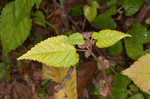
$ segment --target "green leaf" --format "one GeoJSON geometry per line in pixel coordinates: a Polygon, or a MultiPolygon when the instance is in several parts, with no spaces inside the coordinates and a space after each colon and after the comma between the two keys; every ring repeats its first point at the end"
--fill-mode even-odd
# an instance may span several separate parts
{"type": "Polygon", "coordinates": [[[126,39],[125,40],[125,44],[126,52],[129,57],[134,60],[138,59],[139,57],[143,55],[143,49],[144,51],[143,47],[144,46],[135,39],[133,37],[132,39],[128,38],[126,39]]]}
{"type": "Polygon", "coordinates": [[[127,16],[131,16],[137,12],[141,7],[144,2],[144,0],[124,0],[122,6],[125,10],[125,15],[127,16]]]}
{"type": "Polygon", "coordinates": [[[15,8],[14,6],[15,10],[14,14],[15,12],[15,18],[14,16],[16,23],[17,24],[25,17],[29,17],[30,15],[31,10],[34,4],[34,0],[16,0],[15,3],[15,8]]]}
{"type": "Polygon", "coordinates": [[[127,34],[125,34],[121,32],[114,30],[103,30],[99,32],[94,32],[92,36],[92,38],[97,40],[96,45],[100,48],[104,48],[109,47],[113,45],[123,38],[127,37],[131,37],[131,35],[127,34]]]}
{"type": "Polygon", "coordinates": [[[98,98],[99,99],[104,99],[102,95],[101,95],[99,91],[99,86],[100,88],[99,84],[94,84],[91,90],[90,94],[94,96],[97,96],[98,98]]]}
{"type": "Polygon", "coordinates": [[[125,46],[127,54],[129,57],[135,60],[139,58],[140,56],[144,55],[144,51],[143,44],[146,44],[150,42],[150,32],[145,28],[147,27],[145,27],[140,24],[133,24],[132,28],[127,32],[132,35],[132,38],[129,38],[125,39],[125,46]]]}
{"type": "Polygon", "coordinates": [[[0,78],[1,80],[4,76],[5,74],[6,76],[6,71],[4,66],[6,65],[4,63],[0,63],[0,78]]]}
{"type": "Polygon", "coordinates": [[[39,9],[40,5],[42,1],[43,0],[34,0],[35,5],[36,3],[36,8],[39,9]]]}
{"type": "Polygon", "coordinates": [[[146,24],[150,24],[150,18],[147,18],[145,21],[146,24]]]}
{"type": "Polygon", "coordinates": [[[104,13],[105,15],[110,16],[118,14],[117,13],[117,9],[114,5],[114,7],[112,7],[105,12],[104,13]]]}
{"type": "Polygon", "coordinates": [[[46,22],[45,17],[43,13],[43,12],[38,10],[37,12],[36,10],[36,12],[32,14],[33,18],[33,21],[37,24],[41,26],[46,27],[46,22]]]}
{"type": "Polygon", "coordinates": [[[116,99],[126,99],[127,95],[128,95],[125,89],[121,88],[112,88],[112,93],[115,98],[116,99]]]}
{"type": "Polygon", "coordinates": [[[150,54],[150,49],[146,49],[145,51],[144,49],[144,54],[150,54]]]}
{"type": "Polygon", "coordinates": [[[10,3],[5,6],[5,8],[3,8],[2,13],[0,17],[0,39],[1,37],[3,56],[4,56],[9,52],[12,50],[16,49],[19,46],[26,40],[30,33],[32,22],[32,21],[29,17],[25,17],[17,24],[15,24],[15,17],[13,12],[15,11],[15,3],[13,2],[10,3]]]}
{"type": "Polygon", "coordinates": [[[106,0],[107,7],[111,7],[116,5],[118,1],[119,0],[106,0]]]}
{"type": "Polygon", "coordinates": [[[116,28],[117,25],[116,24],[112,17],[107,15],[108,14],[100,14],[100,15],[96,17],[92,24],[92,26],[98,29],[112,29],[116,28]]]}
{"type": "Polygon", "coordinates": [[[130,66],[130,67],[123,71],[122,70],[122,74],[126,75],[127,76],[132,80],[133,80],[134,83],[143,91],[149,94],[150,94],[150,85],[149,87],[150,79],[150,64],[149,66],[150,62],[150,54],[147,54],[143,56],[138,59],[138,61],[137,61],[130,66]]]}
{"type": "Polygon", "coordinates": [[[25,59],[38,61],[45,64],[49,66],[60,67],[65,67],[74,66],[77,62],[78,64],[79,58],[79,57],[77,53],[76,52],[76,48],[75,50],[74,46],[70,45],[69,43],[65,43],[65,42],[67,39],[67,37],[65,36],[55,36],[57,37],[52,37],[47,39],[36,45],[32,49],[22,56],[18,58],[18,60],[22,60],[25,59]]]}
{"type": "Polygon", "coordinates": [[[145,99],[143,95],[144,94],[138,93],[130,97],[128,98],[130,99],[145,99]]]}
{"type": "Polygon", "coordinates": [[[144,92],[143,93],[143,94],[145,98],[146,99],[150,99],[150,94],[148,94],[144,92]]]}
{"type": "Polygon", "coordinates": [[[130,29],[128,33],[132,35],[132,38],[136,38],[134,39],[138,40],[138,42],[145,44],[150,42],[150,33],[147,29],[147,28],[140,24],[133,24],[132,28],[130,29]]]}
{"type": "Polygon", "coordinates": [[[112,46],[108,48],[109,53],[113,56],[116,56],[121,54],[123,50],[123,47],[121,42],[119,40],[119,42],[112,46]]]}
{"type": "Polygon", "coordinates": [[[127,95],[126,89],[129,84],[130,84],[131,80],[124,76],[119,74],[120,73],[115,73],[113,84],[112,93],[115,98],[116,99],[126,99],[127,95]]]}
{"type": "Polygon", "coordinates": [[[82,9],[78,6],[74,7],[69,11],[69,13],[70,15],[75,16],[81,16],[82,14],[82,9]]]}
{"type": "Polygon", "coordinates": [[[31,16],[30,15],[31,10],[35,3],[36,5],[36,6],[38,9],[42,0],[16,0],[15,3],[15,12],[16,22],[17,24],[25,17],[31,16]]]}
{"type": "Polygon", "coordinates": [[[70,44],[75,45],[80,45],[84,44],[84,40],[82,34],[78,33],[72,33],[74,34],[70,35],[66,41],[67,42],[70,44]]]}
{"type": "Polygon", "coordinates": [[[133,84],[132,84],[130,85],[129,86],[130,90],[137,93],[139,91],[138,87],[133,84]]]}
{"type": "Polygon", "coordinates": [[[96,8],[91,6],[85,5],[83,9],[84,13],[84,15],[89,22],[93,22],[95,18],[97,15],[97,9],[96,8]]]}
{"type": "Polygon", "coordinates": [[[97,1],[93,1],[91,4],[92,7],[99,8],[99,5],[97,1]]]}

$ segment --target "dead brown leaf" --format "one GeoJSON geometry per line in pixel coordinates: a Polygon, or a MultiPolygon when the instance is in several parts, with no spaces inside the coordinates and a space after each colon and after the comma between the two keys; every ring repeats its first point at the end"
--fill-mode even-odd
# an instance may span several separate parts
{"type": "Polygon", "coordinates": [[[77,81],[78,95],[80,96],[85,88],[89,87],[89,86],[92,82],[93,77],[95,72],[96,72],[97,66],[97,64],[95,62],[91,61],[88,62],[80,64],[81,70],[82,71],[77,72],[77,81]]]}

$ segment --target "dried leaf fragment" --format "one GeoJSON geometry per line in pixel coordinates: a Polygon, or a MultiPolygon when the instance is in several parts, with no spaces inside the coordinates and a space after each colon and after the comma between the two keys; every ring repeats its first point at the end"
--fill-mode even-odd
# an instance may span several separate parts
{"type": "Polygon", "coordinates": [[[137,61],[132,65],[121,73],[127,76],[132,80],[133,80],[134,83],[143,91],[150,94],[150,54],[147,54],[138,59],[138,61],[137,61]]]}

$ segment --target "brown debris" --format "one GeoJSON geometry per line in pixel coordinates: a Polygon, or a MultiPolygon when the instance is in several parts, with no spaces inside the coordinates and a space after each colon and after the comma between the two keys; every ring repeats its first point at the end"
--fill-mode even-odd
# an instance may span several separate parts
{"type": "Polygon", "coordinates": [[[91,61],[88,62],[80,64],[81,71],[77,72],[77,83],[78,95],[80,96],[85,88],[89,87],[92,82],[93,76],[94,78],[94,73],[95,73],[97,68],[97,64],[95,62],[91,61]]]}

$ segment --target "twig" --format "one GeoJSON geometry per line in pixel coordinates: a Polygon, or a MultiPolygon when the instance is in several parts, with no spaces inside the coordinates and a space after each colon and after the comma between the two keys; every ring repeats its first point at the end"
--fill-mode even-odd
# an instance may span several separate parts
{"type": "Polygon", "coordinates": [[[69,23],[68,19],[67,14],[64,8],[64,0],[59,0],[60,4],[56,2],[58,1],[54,0],[53,1],[53,3],[59,8],[60,8],[62,12],[61,17],[62,20],[64,25],[65,26],[67,31],[69,30],[69,23]]]}
{"type": "MultiPolygon", "coordinates": [[[[112,96],[110,85],[107,79],[106,73],[105,70],[105,65],[102,61],[98,59],[96,55],[91,51],[91,54],[94,59],[100,64],[102,68],[101,69],[102,73],[104,77],[104,79],[106,82],[106,87],[109,94],[112,98],[113,99],[114,99],[113,94],[112,96]]],[[[88,50],[90,50],[89,48],[88,50]]]]}
{"type": "Polygon", "coordinates": [[[57,5],[55,6],[57,7],[61,6],[56,2],[58,1],[54,0],[53,0],[53,4],[57,5]]]}
{"type": "Polygon", "coordinates": [[[144,4],[144,6],[139,13],[136,19],[137,24],[138,23],[141,23],[144,19],[147,14],[149,13],[150,9],[150,5],[146,6],[144,4]]]}
{"type": "Polygon", "coordinates": [[[64,0],[59,0],[60,2],[60,4],[55,1],[57,0],[53,0],[53,2],[56,6],[56,7],[60,8],[63,13],[61,14],[61,18],[65,27],[66,27],[66,30],[69,31],[69,21],[71,21],[71,23],[75,26],[78,31],[80,31],[81,30],[71,17],[67,15],[67,14],[64,7],[64,0]]]}
{"type": "Polygon", "coordinates": [[[59,33],[55,27],[56,26],[54,26],[47,21],[46,22],[46,23],[49,27],[53,29],[56,34],[58,35],[59,33]]]}
{"type": "Polygon", "coordinates": [[[77,49],[76,48],[77,51],[84,52],[88,51],[89,50],[77,49]]]}
{"type": "Polygon", "coordinates": [[[71,16],[68,16],[69,21],[71,21],[71,23],[75,26],[77,31],[79,32],[81,30],[79,26],[78,27],[78,23],[77,25],[76,23],[72,18],[71,16]]]}
{"type": "Polygon", "coordinates": [[[150,0],[144,0],[145,3],[150,4],[150,0]]]}
{"type": "Polygon", "coordinates": [[[84,31],[85,27],[86,19],[84,18],[82,25],[82,31],[84,31]]]}
{"type": "Polygon", "coordinates": [[[73,71],[74,67],[71,66],[68,70],[66,75],[59,86],[55,89],[55,93],[56,93],[63,88],[64,88],[66,81],[69,80],[73,71]]]}

